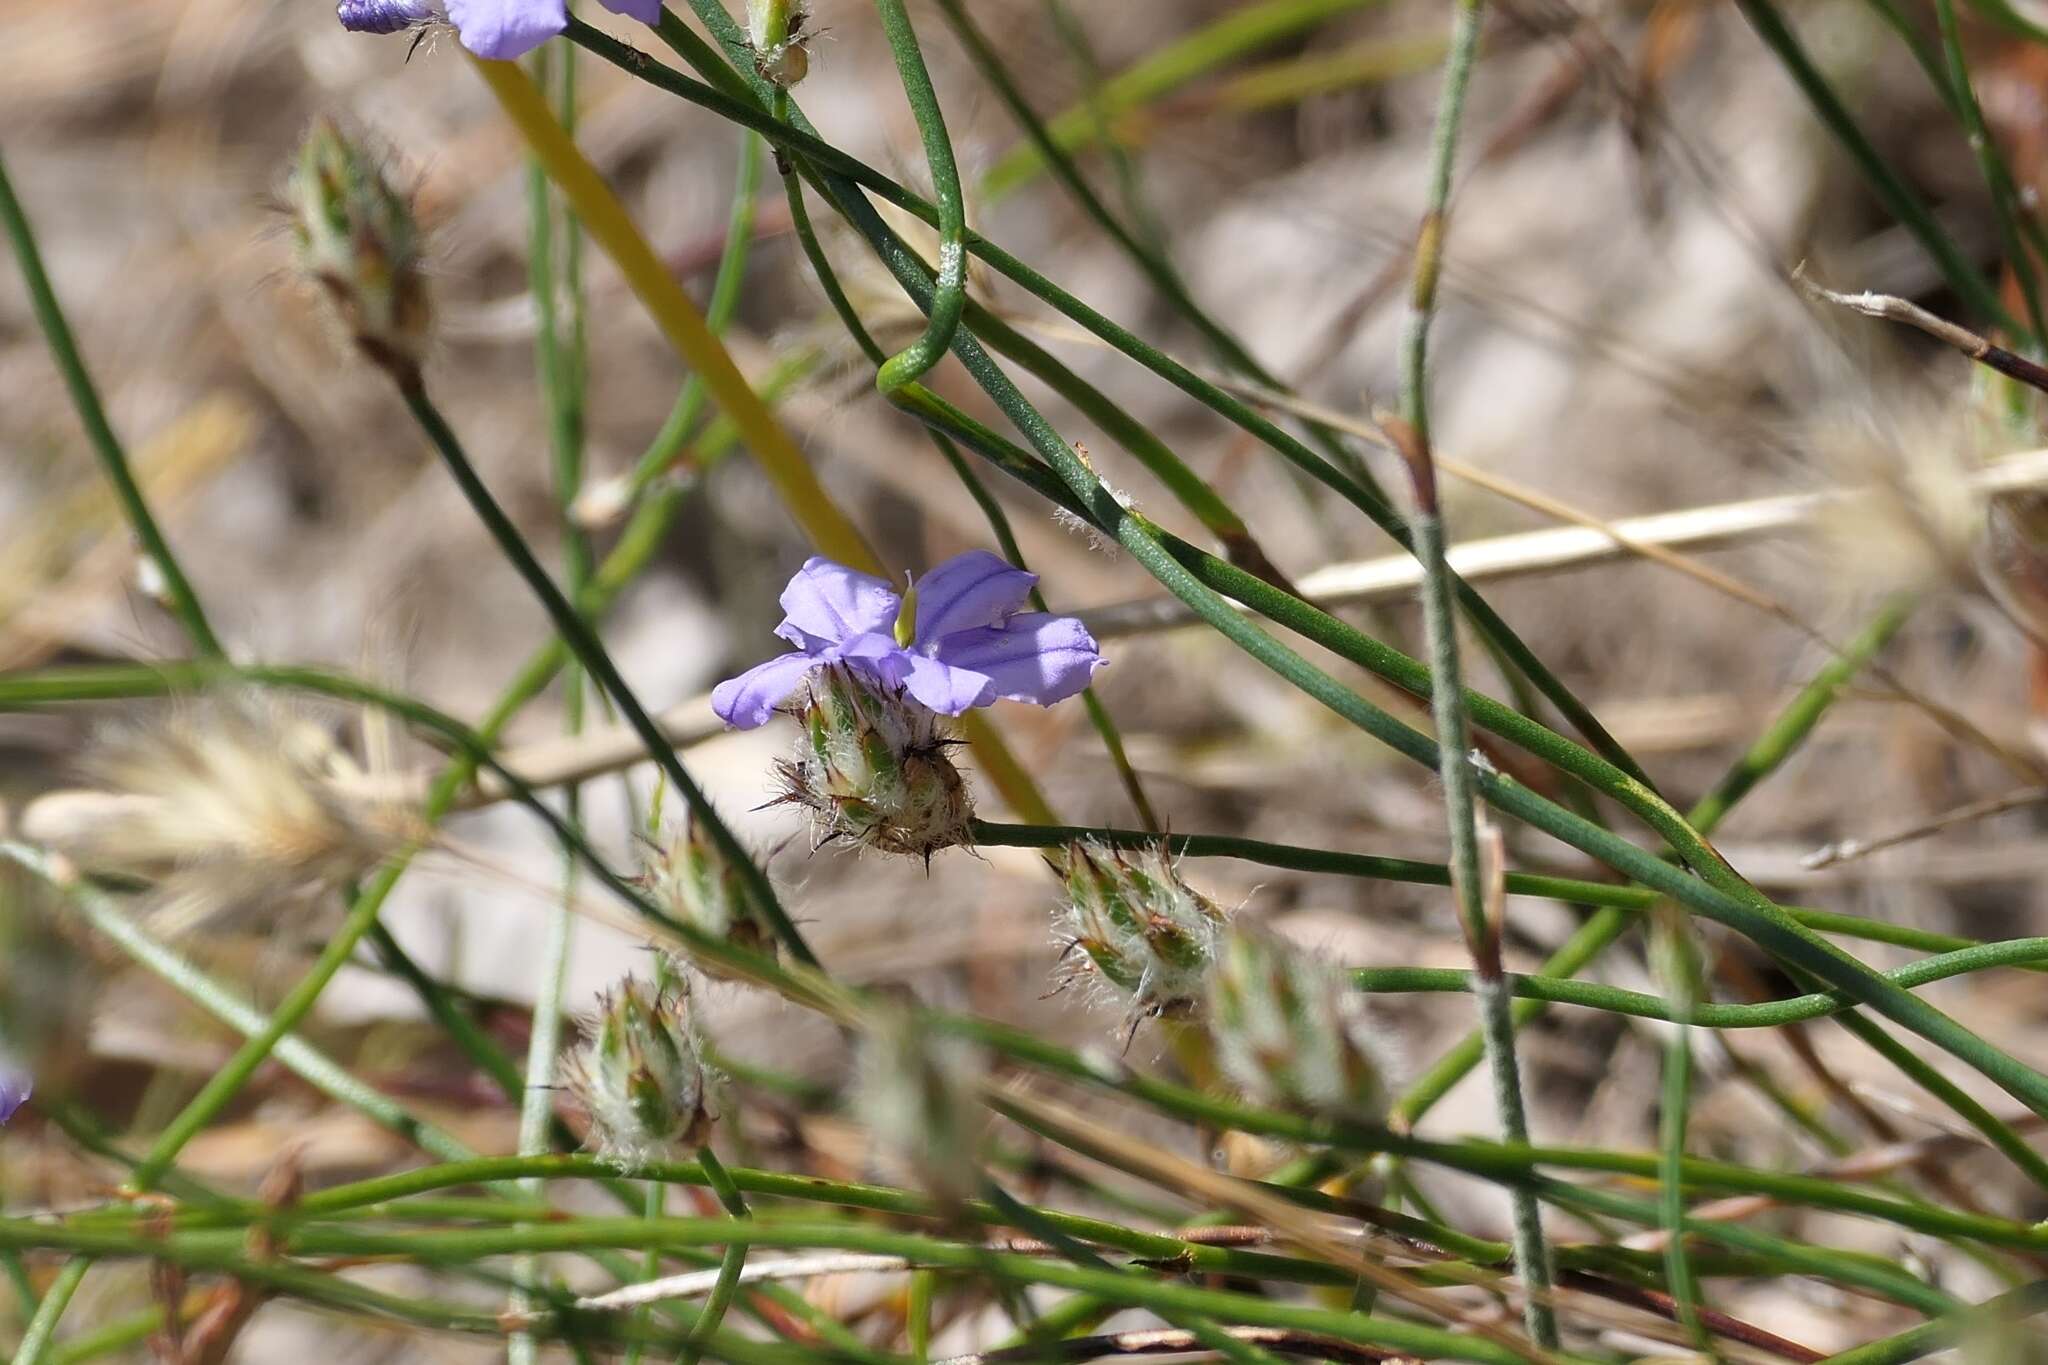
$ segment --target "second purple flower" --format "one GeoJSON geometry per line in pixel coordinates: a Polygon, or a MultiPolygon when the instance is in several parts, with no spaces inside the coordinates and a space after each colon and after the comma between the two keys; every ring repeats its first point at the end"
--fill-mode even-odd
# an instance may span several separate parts
{"type": "Polygon", "coordinates": [[[838,662],[942,715],[954,716],[1001,698],[1048,706],[1082,691],[1105,661],[1088,629],[1076,618],[1022,610],[1037,578],[986,551],[969,551],[934,567],[901,596],[888,582],[817,556],[807,561],[780,595],[785,617],[774,633],[796,648],[719,685],[711,695],[714,712],[737,729],[758,727],[818,668],[838,662]]]}

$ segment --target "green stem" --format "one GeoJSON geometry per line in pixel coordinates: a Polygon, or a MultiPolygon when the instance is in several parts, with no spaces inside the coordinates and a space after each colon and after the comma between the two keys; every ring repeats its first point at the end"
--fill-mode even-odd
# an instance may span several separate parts
{"type": "MultiPolygon", "coordinates": [[[[535,366],[550,435],[552,478],[562,544],[564,581],[572,598],[580,600],[593,569],[590,542],[571,513],[583,481],[584,449],[581,335],[573,336],[565,348],[558,318],[559,298],[580,298],[579,280],[569,276],[567,257],[558,273],[554,248],[555,203],[545,168],[535,159],[528,159],[529,287],[536,304],[535,366]]],[[[567,981],[575,919],[571,906],[576,894],[575,856],[564,851],[561,903],[549,908],[540,961],[520,1104],[517,1150],[526,1155],[550,1150],[553,1137],[553,1082],[562,1040],[562,1000],[567,981]]],[[[561,46],[561,77],[556,94],[557,116],[573,138],[578,120],[574,92],[575,48],[561,46]]],[[[515,1264],[511,1311],[520,1314],[534,1305],[541,1272],[538,1261],[527,1256],[515,1264]]],[[[582,731],[584,690],[581,671],[571,670],[564,681],[564,726],[570,736],[582,731]]],[[[534,1365],[539,1355],[531,1333],[514,1333],[507,1346],[508,1365],[534,1365]]],[[[543,45],[533,56],[535,81],[545,91],[553,84],[553,45],[543,45]]],[[[580,788],[572,784],[563,795],[569,821],[580,822],[580,788]]],[[[527,1181],[520,1192],[538,1203],[546,1200],[544,1182],[527,1181]]],[[[565,214],[565,225],[574,232],[573,215],[565,214]]]]}
{"type": "MultiPolygon", "coordinates": [[[[705,1345],[711,1340],[729,1309],[738,1291],[740,1274],[746,1263],[749,1245],[740,1240],[728,1244],[723,1252],[716,1281],[677,1365],[697,1365],[705,1345]]],[[[744,1197],[708,1144],[698,1150],[698,1164],[732,1220],[745,1220],[750,1216],[744,1197]]]]}
{"type": "Polygon", "coordinates": [[[198,653],[216,657],[224,653],[199,601],[154,518],[133,473],[124,448],[114,432],[43,263],[32,227],[0,160],[0,227],[12,245],[33,311],[89,439],[141,548],[158,572],[171,607],[198,653]]]}
{"type": "Polygon", "coordinates": [[[58,1324],[92,1264],[90,1257],[76,1256],[65,1264],[44,1294],[27,1326],[13,1359],[14,1365],[41,1365],[51,1349],[58,1324]]]}
{"type": "Polygon", "coordinates": [[[1862,130],[1771,0],[1735,0],[1747,20],[1805,96],[1817,117],[1846,151],[1876,196],[1928,253],[1948,283],[1978,315],[2017,336],[2025,330],[2006,312],[1992,289],[1924,205],[1900,179],[1862,130]]]}
{"type": "Polygon", "coordinates": [[[937,284],[923,333],[905,349],[885,362],[877,375],[877,388],[886,397],[923,376],[945,357],[966,304],[965,212],[958,170],[941,109],[903,0],[874,0],[921,138],[928,171],[937,197],[939,242],[937,284]]]}
{"type": "Polygon", "coordinates": [[[538,599],[571,653],[616,706],[656,763],[703,822],[723,856],[738,870],[747,893],[795,960],[813,968],[818,961],[780,903],[764,872],[721,820],[618,671],[591,628],[531,554],[522,537],[478,475],[454,433],[417,380],[399,376],[397,385],[407,406],[436,449],[455,481],[506,557],[538,599]]]}
{"type": "Polygon", "coordinates": [[[1905,1365],[1966,1341],[1981,1333],[1990,1333],[1989,1342],[1998,1343],[1997,1331],[2016,1328],[2023,1320],[2048,1310],[2048,1281],[2035,1281],[1955,1313],[1892,1336],[1828,1356],[1823,1365],[1905,1365]]]}
{"type": "MultiPolygon", "coordinates": [[[[1092,97],[1093,108],[1081,104],[1048,120],[1050,135],[1065,152],[1081,149],[1106,116],[1112,119],[1169,93],[1248,54],[1273,45],[1347,13],[1375,6],[1382,0],[1257,0],[1228,10],[1212,22],[1172,42],[1147,52],[1144,58],[1103,83],[1092,97]]],[[[1013,149],[985,173],[979,189],[989,204],[1013,191],[1042,169],[1039,148],[1028,146],[1013,149]]]]}
{"type": "MultiPolygon", "coordinates": [[[[1473,965],[1472,982],[1500,1129],[1508,1143],[1527,1143],[1528,1127],[1508,995],[1501,974],[1499,904],[1489,904],[1488,878],[1479,852],[1469,731],[1463,697],[1455,609],[1445,554],[1446,534],[1429,440],[1426,357],[1459,132],[1483,19],[1481,0],[1458,0],[1433,137],[1428,198],[1401,358],[1402,413],[1409,429],[1402,443],[1418,506],[1410,527],[1422,569],[1421,598],[1433,683],[1431,699],[1449,839],[1452,888],[1473,965]]],[[[1548,1299],[1556,1278],[1536,1195],[1524,1187],[1510,1190],[1516,1266],[1524,1286],[1524,1325],[1531,1339],[1548,1350],[1560,1341],[1555,1312],[1548,1299]]]]}
{"type": "MultiPolygon", "coordinates": [[[[1502,979],[1509,994],[1519,999],[1593,1009],[1623,1016],[1668,1022],[1682,1022],[1684,1018],[1657,996],[1598,983],[1575,981],[1552,972],[1547,969],[1534,975],[1508,974],[1502,979]]],[[[1723,1029],[1774,1028],[1841,1014],[1852,1004],[1839,992],[1819,992],[1754,1003],[1699,1002],[1691,1011],[1690,1022],[1700,1028],[1723,1029]]],[[[2048,937],[1989,943],[1969,949],[1929,957],[1885,972],[1887,981],[1908,990],[1973,972],[2048,962],[2048,937]]],[[[1358,968],[1351,975],[1357,989],[1375,994],[1456,993],[1471,989],[1469,974],[1457,969],[1412,967],[1358,968]]]]}
{"type": "MultiPolygon", "coordinates": [[[[290,1000],[268,1017],[145,932],[113,898],[74,876],[67,877],[47,853],[17,843],[0,841],[0,856],[43,878],[66,895],[91,927],[190,1001],[252,1040],[208,1085],[210,1090],[232,1071],[239,1074],[244,1054],[254,1055],[254,1040],[269,1039],[250,1069],[270,1054],[325,1095],[354,1109],[441,1160],[464,1160],[474,1154],[452,1136],[423,1122],[291,1033],[299,1018],[287,1016],[290,1000]]],[[[185,1140],[211,1117],[189,1106],[140,1161],[129,1183],[136,1190],[148,1190],[166,1173],[185,1140]]],[[[292,999],[306,989],[303,981],[292,999]]]]}
{"type": "Polygon", "coordinates": [[[2018,225],[2025,210],[2020,205],[1971,82],[1954,0],[1936,0],[1935,6],[1947,68],[1950,99],[1993,202],[1993,213],[2009,265],[2025,302],[2034,350],[2048,342],[2048,323],[2045,319],[2035,263],[2019,236],[2018,225]]]}
{"type": "MultiPolygon", "coordinates": [[[[753,242],[760,179],[761,137],[755,132],[743,134],[732,204],[728,214],[726,238],[705,310],[706,324],[714,334],[723,334],[737,310],[753,242]]],[[[700,376],[693,373],[686,379],[666,421],[628,475],[629,488],[635,497],[677,464],[687,438],[695,429],[709,398],[700,376]]]]}
{"type": "MultiPolygon", "coordinates": [[[[817,176],[821,193],[866,237],[912,296],[921,300],[930,290],[923,263],[903,246],[855,191],[861,187],[933,224],[938,210],[874,169],[817,138],[793,106],[787,123],[768,110],[752,85],[671,15],[664,18],[658,34],[719,87],[715,89],[654,62],[596,30],[571,22],[570,40],[635,76],[763,134],[786,153],[803,159],[799,169],[817,176]]],[[[1385,500],[1301,443],[1260,412],[1107,318],[978,234],[968,234],[967,249],[1021,287],[1180,390],[1255,437],[1347,500],[1404,547],[1412,548],[1405,521],[1385,500]]],[[[1608,760],[1648,787],[1648,779],[1591,713],[1461,578],[1457,583],[1460,605],[1477,627],[1608,760]]],[[[692,0],[693,10],[746,71],[746,40],[715,0],[692,0]]],[[[975,345],[964,333],[994,321],[970,302],[956,350],[975,345]]],[[[1071,375],[1056,375],[1070,400],[1074,397],[1071,375]]],[[[1111,407],[1099,394],[1091,401],[1111,407]]],[[[776,92],[778,109],[787,92],[776,92]]]]}

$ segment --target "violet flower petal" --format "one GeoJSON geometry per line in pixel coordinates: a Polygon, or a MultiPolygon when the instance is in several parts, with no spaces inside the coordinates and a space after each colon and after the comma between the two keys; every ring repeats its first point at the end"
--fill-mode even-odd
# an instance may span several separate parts
{"type": "Polygon", "coordinates": [[[774,634],[808,651],[844,642],[864,633],[891,634],[901,599],[886,580],[858,572],[818,555],[812,557],[795,574],[779,598],[786,615],[774,634]]]}
{"type": "Polygon", "coordinates": [[[934,567],[915,582],[917,598],[915,639],[927,644],[954,632],[995,625],[1023,607],[1038,576],[1015,567],[998,556],[981,549],[960,554],[934,567]]]}
{"type": "Polygon", "coordinates": [[[565,30],[567,22],[566,0],[447,0],[448,19],[457,29],[463,45],[478,56],[494,60],[513,60],[565,30]]]}
{"type": "Polygon", "coordinates": [[[989,704],[997,694],[995,685],[989,675],[921,655],[905,652],[899,656],[907,665],[907,674],[900,684],[911,697],[931,711],[948,716],[957,716],[972,708],[989,704]]]}
{"type": "Polygon", "coordinates": [[[378,34],[394,34],[442,20],[444,16],[432,0],[337,0],[337,15],[342,28],[348,31],[378,34]]]}
{"type": "Polygon", "coordinates": [[[33,1089],[32,1077],[25,1071],[18,1069],[4,1058],[0,1056],[0,1124],[5,1124],[30,1096],[33,1089]]]}
{"type": "Polygon", "coordinates": [[[605,7],[615,13],[622,14],[652,26],[659,21],[663,6],[663,0],[601,0],[605,7]]]}
{"type": "Polygon", "coordinates": [[[991,680],[993,695],[1047,707],[1085,689],[1095,671],[1106,664],[1092,635],[1078,619],[1045,613],[1024,613],[1012,617],[1001,627],[986,627],[950,634],[937,641],[937,656],[951,666],[985,675],[991,680]]]}
{"type": "Polygon", "coordinates": [[[807,653],[797,652],[778,656],[718,685],[712,692],[711,703],[714,712],[728,725],[740,729],[756,728],[766,722],[778,706],[794,692],[809,672],[823,661],[807,653]]]}

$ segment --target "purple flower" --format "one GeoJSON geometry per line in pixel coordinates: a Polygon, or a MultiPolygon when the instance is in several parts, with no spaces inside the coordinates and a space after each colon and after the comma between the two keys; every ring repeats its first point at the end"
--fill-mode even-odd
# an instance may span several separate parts
{"type": "MultiPolygon", "coordinates": [[[[344,30],[388,34],[442,22],[452,25],[469,51],[487,59],[512,60],[566,29],[567,0],[338,0],[337,13],[344,30]]],[[[660,19],[662,0],[602,0],[608,9],[652,25],[660,19]]]]}
{"type": "Polygon", "coordinates": [[[899,689],[933,712],[953,716],[1002,698],[1048,706],[1082,690],[1104,661],[1093,638],[1078,619],[1021,610],[1037,578],[986,551],[970,551],[938,565],[914,583],[907,602],[885,581],[817,556],[809,559],[780,596],[786,616],[774,633],[797,648],[721,684],[712,694],[712,707],[728,724],[742,729],[760,726],[815,668],[838,662],[885,686],[899,689]]]}
{"type": "Polygon", "coordinates": [[[4,1053],[0,1053],[0,1124],[5,1124],[30,1096],[33,1088],[32,1076],[9,1061],[4,1053]]]}

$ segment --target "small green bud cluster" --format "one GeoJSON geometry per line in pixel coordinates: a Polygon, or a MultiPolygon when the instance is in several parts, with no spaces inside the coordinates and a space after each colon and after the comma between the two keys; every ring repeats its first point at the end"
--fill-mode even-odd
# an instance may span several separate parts
{"type": "Polygon", "coordinates": [[[1201,1000],[1204,980],[1213,965],[1225,917],[1218,905],[1186,884],[1164,843],[1128,850],[1077,840],[1050,861],[1066,885],[1066,932],[1103,979],[1129,998],[1134,1016],[1183,1011],[1201,1000]]]}
{"type": "Polygon", "coordinates": [[[431,312],[425,281],[420,235],[408,200],[390,185],[380,161],[330,119],[320,118],[309,129],[290,168],[284,189],[299,269],[333,302],[354,344],[373,362],[399,376],[415,375],[424,355],[431,312]]]}
{"type": "Polygon", "coordinates": [[[586,1022],[584,1042],[571,1056],[566,1071],[571,1089],[591,1116],[591,1136],[603,1157],[627,1169],[669,1156],[678,1148],[698,1146],[709,1132],[708,1079],[686,981],[679,976],[654,986],[630,976],[600,998],[597,1012],[586,1022]]]}
{"type": "Polygon", "coordinates": [[[966,1040],[934,1034],[906,1013],[887,1012],[861,1038],[855,1107],[884,1163],[923,1188],[943,1207],[956,1207],[977,1195],[982,1175],[976,1153],[979,1111],[973,1101],[973,1084],[986,1062],[966,1040]]]}
{"type": "Polygon", "coordinates": [[[843,838],[863,847],[926,858],[942,848],[969,843],[973,808],[964,780],[945,752],[955,742],[944,735],[939,718],[863,680],[842,665],[834,664],[814,672],[798,714],[802,730],[794,757],[777,765],[784,787],[778,801],[801,806],[812,814],[815,846],[843,838]]]}
{"type": "Polygon", "coordinates": [[[1253,1101],[1266,1107],[1376,1121],[1385,1115],[1386,1091],[1383,1043],[1368,1017],[1366,1002],[1338,970],[1267,933],[1239,925],[1225,936],[1207,987],[1208,1024],[1221,1070],[1253,1101]]]}
{"type": "MultiPolygon", "coordinates": [[[[644,861],[641,882],[655,903],[670,915],[734,946],[772,957],[777,951],[777,938],[749,896],[742,875],[711,838],[705,823],[692,812],[679,833],[664,847],[652,849],[644,861]]],[[[693,959],[707,975],[722,977],[725,970],[707,960],[693,959]]]]}

